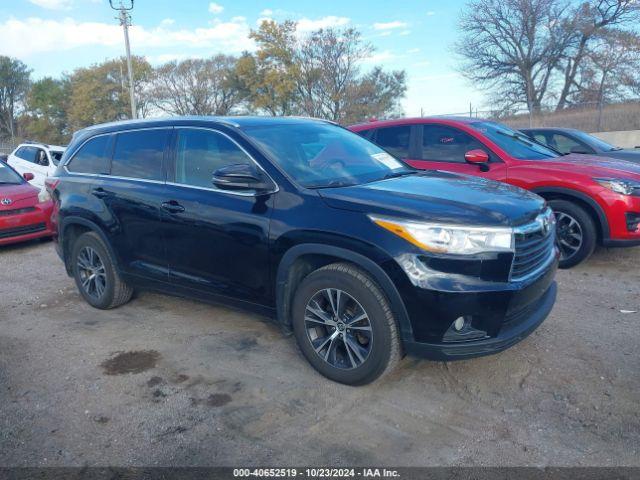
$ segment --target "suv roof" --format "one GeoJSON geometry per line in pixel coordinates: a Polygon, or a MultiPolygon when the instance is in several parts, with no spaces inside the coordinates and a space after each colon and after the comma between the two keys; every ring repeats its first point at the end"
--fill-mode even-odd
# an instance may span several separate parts
{"type": "Polygon", "coordinates": [[[166,117],[118,121],[94,125],[81,130],[77,133],[99,130],[111,130],[116,131],[120,129],[125,129],[138,126],[143,127],[196,123],[209,123],[239,128],[243,127],[265,125],[302,123],[311,121],[329,123],[335,123],[328,120],[306,117],[295,116],[285,117],[255,116],[178,116],[176,117],[166,117]]]}

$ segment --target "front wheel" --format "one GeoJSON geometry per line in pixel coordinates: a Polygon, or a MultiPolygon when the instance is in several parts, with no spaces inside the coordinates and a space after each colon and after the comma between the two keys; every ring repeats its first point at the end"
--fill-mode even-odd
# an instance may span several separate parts
{"type": "Polygon", "coordinates": [[[308,275],[301,283],[295,294],[292,311],[294,333],[304,356],[320,373],[330,379],[344,384],[361,385],[369,383],[390,371],[396,366],[401,357],[397,326],[386,297],[376,283],[364,272],[349,264],[337,263],[323,267],[308,275]]]}
{"type": "Polygon", "coordinates": [[[556,225],[557,241],[560,252],[560,258],[559,267],[564,269],[573,267],[590,257],[595,248],[597,240],[597,231],[595,223],[590,214],[582,207],[572,202],[563,200],[553,200],[548,203],[556,217],[556,225]]]}

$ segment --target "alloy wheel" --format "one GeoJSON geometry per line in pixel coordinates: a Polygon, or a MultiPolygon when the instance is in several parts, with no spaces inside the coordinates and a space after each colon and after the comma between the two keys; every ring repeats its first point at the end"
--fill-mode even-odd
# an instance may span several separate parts
{"type": "Polygon", "coordinates": [[[583,235],[582,228],[577,220],[568,214],[563,212],[555,212],[556,218],[556,224],[557,240],[561,256],[561,260],[565,260],[570,258],[576,254],[580,249],[583,243],[583,235]]]}
{"type": "Polygon", "coordinates": [[[88,246],[84,246],[80,251],[77,258],[77,264],[81,285],[86,294],[93,298],[97,299],[101,298],[106,288],[106,269],[101,259],[96,250],[88,246]]]}
{"type": "Polygon", "coordinates": [[[349,370],[361,366],[367,359],[373,349],[373,334],[371,322],[367,313],[357,300],[343,290],[328,288],[319,291],[311,297],[307,304],[305,311],[305,327],[308,338],[317,355],[333,367],[349,370]]]}

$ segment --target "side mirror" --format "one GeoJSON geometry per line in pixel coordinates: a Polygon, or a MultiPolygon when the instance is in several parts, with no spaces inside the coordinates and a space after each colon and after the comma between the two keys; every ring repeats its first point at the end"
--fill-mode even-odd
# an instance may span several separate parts
{"type": "Polygon", "coordinates": [[[23,178],[27,181],[30,181],[34,179],[34,174],[29,172],[27,172],[23,174],[23,178]]]}
{"type": "Polygon", "coordinates": [[[464,157],[466,162],[472,164],[477,165],[481,171],[485,172],[489,170],[489,166],[488,164],[489,160],[489,156],[484,150],[480,149],[475,149],[470,151],[466,152],[464,157]]]}
{"type": "Polygon", "coordinates": [[[247,164],[233,164],[220,168],[214,172],[212,182],[215,187],[225,190],[234,190],[239,191],[246,190],[250,190],[258,192],[262,192],[270,190],[273,186],[269,180],[265,179],[265,175],[261,172],[255,166],[247,164]]]}
{"type": "Polygon", "coordinates": [[[574,146],[570,148],[570,153],[579,154],[587,154],[591,153],[584,147],[580,146],[574,146]]]}

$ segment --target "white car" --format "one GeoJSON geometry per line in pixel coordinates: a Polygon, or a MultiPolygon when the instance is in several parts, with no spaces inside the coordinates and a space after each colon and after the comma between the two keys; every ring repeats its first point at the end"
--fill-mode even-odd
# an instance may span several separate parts
{"type": "Polygon", "coordinates": [[[62,156],[65,150],[65,147],[49,145],[40,143],[30,142],[26,142],[19,145],[7,158],[7,163],[22,175],[25,173],[32,173],[35,177],[29,182],[37,187],[43,189],[45,184],[45,179],[49,176],[53,175],[62,156]]]}

